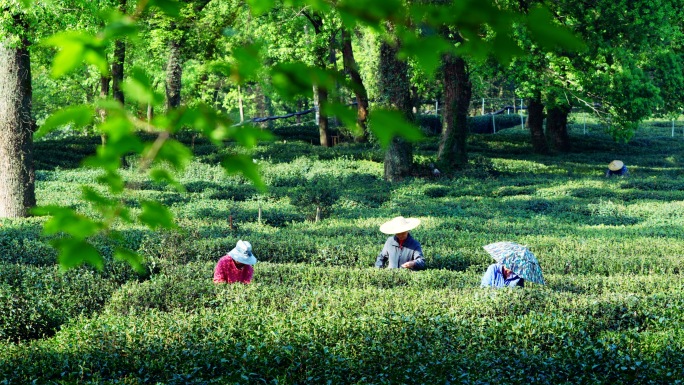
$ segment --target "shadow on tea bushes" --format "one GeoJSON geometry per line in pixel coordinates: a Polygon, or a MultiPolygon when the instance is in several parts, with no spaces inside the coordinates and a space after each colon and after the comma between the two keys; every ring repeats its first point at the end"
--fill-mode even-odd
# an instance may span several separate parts
{"type": "Polygon", "coordinates": [[[55,267],[36,267],[6,264],[0,264],[0,340],[23,341],[51,336],[66,322],[80,315],[88,316],[101,309],[116,287],[116,283],[86,269],[77,269],[62,273],[55,267]]]}
{"type": "Polygon", "coordinates": [[[25,264],[28,265],[45,266],[54,264],[57,259],[57,253],[50,245],[47,237],[42,235],[42,221],[5,222],[0,228],[0,262],[25,264]]]}

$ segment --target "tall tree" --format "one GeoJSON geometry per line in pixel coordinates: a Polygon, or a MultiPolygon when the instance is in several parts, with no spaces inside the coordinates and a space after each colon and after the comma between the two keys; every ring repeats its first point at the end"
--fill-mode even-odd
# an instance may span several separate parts
{"type": "Polygon", "coordinates": [[[0,217],[16,218],[26,216],[30,207],[36,206],[35,187],[35,175],[33,167],[33,144],[32,137],[35,130],[35,123],[31,111],[32,92],[30,55],[29,51],[30,43],[27,37],[31,30],[23,13],[7,8],[0,8],[0,11],[10,15],[9,25],[5,31],[0,31],[0,160],[0,217]]]}
{"type": "Polygon", "coordinates": [[[182,32],[177,26],[176,22],[171,22],[171,36],[168,43],[168,59],[166,67],[166,83],[165,87],[166,95],[166,104],[167,110],[171,110],[180,106],[181,98],[182,70],[183,71],[181,55],[182,36],[182,32]]]}
{"type": "MultiPolygon", "coordinates": [[[[126,44],[124,39],[117,39],[114,44],[114,54],[111,68],[112,80],[112,96],[123,105],[124,103],[124,94],[121,88],[124,77],[124,69],[126,53],[126,44]]],[[[118,6],[119,10],[122,14],[126,13],[127,0],[119,0],[118,6]]]]}
{"type": "Polygon", "coordinates": [[[368,95],[359,71],[353,52],[351,34],[344,26],[341,30],[342,49],[344,69],[351,79],[357,105],[357,127],[360,133],[354,138],[358,142],[366,142],[368,137],[367,127],[368,107],[369,109],[368,95]]]}
{"type": "MultiPolygon", "coordinates": [[[[412,108],[407,62],[399,59],[397,54],[400,48],[398,39],[392,41],[383,41],[380,46],[379,71],[380,79],[379,83],[380,91],[383,102],[388,108],[400,111],[409,123],[415,120],[412,108]]],[[[391,142],[386,152],[384,160],[384,178],[389,181],[398,181],[409,175],[412,168],[413,158],[413,148],[411,143],[399,137],[395,137],[391,142]]]]}
{"type": "MultiPolygon", "coordinates": [[[[320,68],[327,68],[330,50],[330,36],[325,36],[323,28],[323,18],[319,12],[311,12],[303,11],[303,13],[311,23],[314,29],[316,37],[313,43],[314,61],[314,65],[320,68]]],[[[318,121],[320,146],[329,147],[329,120],[327,114],[320,108],[328,102],[328,98],[329,90],[323,85],[315,83],[314,88],[316,108],[318,112],[318,121]]]]}
{"type": "Polygon", "coordinates": [[[567,152],[571,150],[571,143],[567,128],[568,120],[568,116],[571,110],[571,105],[568,103],[564,103],[561,101],[556,101],[556,103],[550,103],[547,107],[547,136],[551,144],[556,151],[567,152]]]}
{"type": "Polygon", "coordinates": [[[549,152],[548,144],[545,136],[543,123],[544,119],[544,106],[541,100],[541,93],[538,92],[528,99],[528,125],[530,130],[533,149],[534,153],[545,154],[549,152]]]}
{"type": "MultiPolygon", "coordinates": [[[[467,124],[468,111],[470,104],[472,88],[465,60],[461,57],[451,53],[445,53],[442,58],[443,92],[444,97],[443,128],[438,153],[438,160],[450,167],[460,167],[466,165],[468,160],[466,146],[468,129],[467,124]]],[[[463,41],[458,32],[452,33],[445,27],[442,34],[458,43],[463,41]]]]}
{"type": "MultiPolygon", "coordinates": [[[[156,16],[163,19],[163,24],[168,25],[164,35],[167,37],[167,51],[165,89],[167,111],[181,106],[181,98],[184,57],[190,52],[205,60],[211,60],[217,43],[215,31],[205,30],[199,31],[200,25],[205,28],[206,24],[202,22],[202,12],[211,0],[193,0],[185,2],[180,16],[174,19],[162,15],[156,16]],[[195,47],[186,47],[187,37],[193,30],[197,31],[196,36],[205,36],[209,42],[199,42],[200,38],[196,37],[192,42],[195,47]]],[[[226,17],[226,24],[230,24],[234,19],[226,17]]],[[[201,77],[206,80],[206,73],[201,77]]]]}

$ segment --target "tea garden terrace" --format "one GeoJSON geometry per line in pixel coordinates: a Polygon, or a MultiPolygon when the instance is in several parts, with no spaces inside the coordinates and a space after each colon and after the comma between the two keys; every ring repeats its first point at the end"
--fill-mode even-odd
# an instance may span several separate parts
{"type": "MultiPolygon", "coordinates": [[[[281,140],[261,144],[252,155],[261,168],[269,190],[260,193],[240,177],[225,175],[218,164],[222,151],[203,141],[194,143],[195,161],[180,178],[186,193],[143,179],[131,169],[126,174],[132,208],[140,197],[159,199],[173,210],[179,227],[176,231],[152,231],[120,225],[121,238],[92,240],[109,260],[102,272],[86,267],[60,272],[49,237],[41,234],[42,217],[1,221],[0,235],[0,383],[142,384],[147,383],[463,383],[613,383],[674,384],[682,382],[684,303],[682,272],[683,139],[670,137],[668,126],[645,126],[629,144],[616,144],[595,125],[586,134],[576,125],[571,131],[575,152],[547,156],[531,155],[528,132],[518,127],[469,138],[470,167],[431,177],[427,165],[435,160],[436,136],[416,145],[417,175],[394,185],[382,180],[382,151],[372,144],[344,143],[328,149],[281,135],[281,140]],[[503,239],[527,244],[540,260],[548,285],[496,291],[479,288],[479,279],[491,260],[481,246],[503,239]],[[421,272],[375,270],[372,266],[385,238],[377,229],[383,221],[399,214],[424,220],[412,233],[424,246],[429,270],[421,272]],[[240,239],[250,240],[259,259],[252,285],[215,286],[211,281],[214,263],[240,239]],[[118,241],[145,255],[146,273],[140,274],[110,256],[118,241]],[[602,172],[611,159],[622,159],[630,168],[630,178],[605,179],[602,172]],[[314,222],[316,205],[322,209],[322,220],[314,222]]],[[[75,167],[94,149],[100,138],[81,137],[36,142],[38,202],[66,204],[90,213],[78,200],[80,184],[97,188],[95,171],[75,167]]]]}

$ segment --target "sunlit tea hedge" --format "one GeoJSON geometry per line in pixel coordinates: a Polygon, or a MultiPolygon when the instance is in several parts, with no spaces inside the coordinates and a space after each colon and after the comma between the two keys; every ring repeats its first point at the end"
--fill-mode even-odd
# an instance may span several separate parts
{"type": "MultiPolygon", "coordinates": [[[[146,180],[132,169],[124,171],[130,194],[125,203],[136,213],[135,196],[163,201],[175,215],[178,229],[154,231],[118,224],[119,238],[90,240],[108,260],[102,272],[88,266],[60,272],[49,238],[40,232],[44,218],[0,221],[0,384],[48,383],[53,384],[401,383],[512,383],[681,384],[684,342],[683,210],[684,204],[683,142],[662,128],[647,128],[628,144],[616,144],[594,126],[585,136],[581,127],[570,130],[576,150],[568,154],[532,155],[527,131],[512,127],[493,135],[472,135],[469,141],[471,164],[463,170],[445,170],[436,178],[427,166],[436,161],[437,136],[415,146],[415,175],[395,184],[383,180],[382,152],[372,144],[343,143],[331,148],[314,147],[293,128],[281,127],[279,141],[260,144],[251,155],[260,168],[269,189],[260,192],[241,177],[225,175],[218,164],[223,151],[208,143],[179,135],[179,139],[191,143],[197,159],[180,178],[186,191],[146,180]],[[480,278],[492,260],[481,246],[506,239],[527,245],[540,260],[547,283],[511,290],[480,289],[480,278]],[[387,236],[378,231],[379,224],[399,214],[423,220],[412,233],[423,244],[428,270],[420,272],[378,270],[372,267],[387,236]],[[259,261],[251,285],[213,285],[213,265],[240,239],[249,240],[259,261]],[[145,272],[137,272],[111,256],[120,243],[144,255],[145,272]],[[626,178],[604,178],[605,166],[613,159],[623,159],[632,174],[626,178]],[[316,207],[324,208],[320,221],[314,222],[316,207]]],[[[96,186],[97,172],[75,166],[93,150],[99,138],[74,138],[37,142],[37,196],[39,204],[64,203],[88,215],[91,209],[77,200],[80,185],[96,186]]]]}

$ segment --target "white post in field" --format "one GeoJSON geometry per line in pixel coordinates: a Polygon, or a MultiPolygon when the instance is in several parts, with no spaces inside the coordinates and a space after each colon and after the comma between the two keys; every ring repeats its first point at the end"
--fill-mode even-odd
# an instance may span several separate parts
{"type": "Polygon", "coordinates": [[[482,115],[486,114],[485,113],[485,100],[483,97],[482,102],[482,115]]]}
{"type": "Polygon", "coordinates": [[[240,123],[244,122],[244,115],[243,102],[242,98],[240,85],[237,86],[238,96],[239,111],[240,117],[240,123]]]}
{"type": "Polygon", "coordinates": [[[262,210],[261,203],[259,203],[258,208],[258,224],[261,224],[262,218],[262,210]]]}
{"type": "Polygon", "coordinates": [[[521,97],[520,102],[520,107],[519,111],[521,120],[521,129],[524,129],[524,125],[523,110],[523,100],[521,97]]]}

